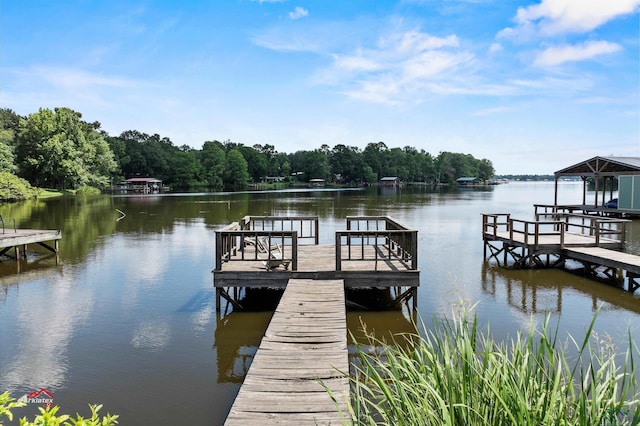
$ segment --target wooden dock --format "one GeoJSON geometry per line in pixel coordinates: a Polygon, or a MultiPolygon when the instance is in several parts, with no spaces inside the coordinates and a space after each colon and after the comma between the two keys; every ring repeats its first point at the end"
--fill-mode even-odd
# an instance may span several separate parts
{"type": "Polygon", "coordinates": [[[213,271],[213,279],[216,290],[216,306],[220,312],[221,298],[237,309],[243,288],[285,288],[290,279],[321,280],[343,280],[346,288],[389,288],[395,292],[393,299],[399,303],[412,299],[415,308],[420,271],[417,266],[417,231],[408,228],[389,217],[371,217],[367,216],[347,217],[345,229],[335,231],[334,238],[335,244],[319,244],[319,226],[317,217],[261,217],[249,216],[216,231],[216,265],[213,271]]]}
{"type": "Polygon", "coordinates": [[[514,219],[508,214],[483,214],[483,227],[484,257],[497,260],[498,265],[525,268],[550,267],[565,267],[567,259],[580,262],[586,275],[596,277],[599,273],[612,282],[621,278],[627,280],[627,290],[633,292],[640,287],[640,256],[622,252],[624,246],[627,220],[596,217],[578,214],[553,212],[550,216],[554,220],[539,220],[531,221],[514,219]]]}
{"type": "Polygon", "coordinates": [[[59,249],[59,241],[62,237],[61,230],[55,230],[18,229],[5,229],[3,228],[0,237],[0,256],[8,256],[18,260],[21,257],[26,258],[27,248],[27,244],[37,244],[52,252],[57,254],[59,249]],[[15,256],[11,256],[9,253],[13,248],[15,256]],[[49,242],[53,242],[53,247],[46,243],[49,242]]]}
{"type": "Polygon", "coordinates": [[[627,279],[627,290],[633,292],[640,287],[640,256],[599,247],[576,247],[562,250],[567,258],[579,261],[584,265],[584,270],[587,274],[595,276],[599,270],[607,277],[611,280],[616,280],[619,271],[623,271],[627,279]]]}
{"type": "Polygon", "coordinates": [[[344,284],[343,280],[310,280],[290,279],[264,336],[226,421],[225,425],[264,425],[268,424],[313,425],[341,425],[347,414],[347,402],[349,397],[348,360],[344,284]]]}

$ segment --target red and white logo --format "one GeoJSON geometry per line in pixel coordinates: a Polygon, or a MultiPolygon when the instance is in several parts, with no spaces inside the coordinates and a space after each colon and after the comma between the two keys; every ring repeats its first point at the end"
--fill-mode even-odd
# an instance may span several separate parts
{"type": "Polygon", "coordinates": [[[47,390],[42,388],[38,391],[34,391],[28,394],[23,395],[19,400],[29,403],[42,404],[46,407],[53,407],[53,394],[47,390]]]}

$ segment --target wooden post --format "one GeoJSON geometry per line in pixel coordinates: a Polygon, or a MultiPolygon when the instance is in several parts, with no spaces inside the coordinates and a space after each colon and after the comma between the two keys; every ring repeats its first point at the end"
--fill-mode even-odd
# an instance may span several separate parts
{"type": "Polygon", "coordinates": [[[315,244],[318,245],[319,243],[319,218],[317,215],[314,220],[315,230],[315,244]]]}
{"type": "Polygon", "coordinates": [[[297,270],[298,258],[298,236],[297,238],[298,233],[297,231],[293,231],[292,238],[292,270],[296,271],[297,270]]]}
{"type": "Polygon", "coordinates": [[[222,237],[220,233],[219,232],[215,232],[215,257],[216,255],[215,264],[215,269],[217,270],[221,270],[222,266],[221,258],[222,248],[222,237]]]}
{"type": "Polygon", "coordinates": [[[340,234],[336,231],[335,238],[335,267],[336,271],[341,271],[341,239],[340,234]]]}
{"type": "Polygon", "coordinates": [[[411,250],[412,262],[411,266],[413,270],[416,270],[418,266],[418,245],[417,230],[411,233],[411,250]]]}

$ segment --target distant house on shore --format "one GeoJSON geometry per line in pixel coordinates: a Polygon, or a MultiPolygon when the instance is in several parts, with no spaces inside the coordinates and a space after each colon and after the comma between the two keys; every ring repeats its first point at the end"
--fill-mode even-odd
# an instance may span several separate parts
{"type": "Polygon", "coordinates": [[[267,176],[263,178],[263,181],[267,183],[272,183],[283,182],[285,181],[285,177],[283,176],[267,176]]]}
{"type": "Polygon", "coordinates": [[[390,176],[388,177],[382,177],[379,181],[379,185],[382,187],[398,188],[401,184],[401,179],[398,177],[390,176]]]}
{"type": "Polygon", "coordinates": [[[129,191],[147,193],[152,193],[161,191],[163,187],[161,180],[155,178],[147,177],[138,177],[136,178],[130,178],[125,181],[126,184],[125,189],[129,191]]]}
{"type": "Polygon", "coordinates": [[[314,187],[323,187],[325,184],[325,180],[316,178],[317,179],[310,179],[309,184],[309,186],[314,187]]]}
{"type": "Polygon", "coordinates": [[[477,177],[461,177],[457,179],[456,178],[456,183],[461,186],[477,185],[481,183],[481,179],[477,177]]]}

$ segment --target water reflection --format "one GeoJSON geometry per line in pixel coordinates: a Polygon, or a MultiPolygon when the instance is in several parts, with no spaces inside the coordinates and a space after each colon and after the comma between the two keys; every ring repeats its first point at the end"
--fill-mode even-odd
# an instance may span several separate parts
{"type": "MultiPolygon", "coordinates": [[[[247,215],[319,215],[322,243],[333,243],[334,230],[343,229],[347,215],[389,215],[418,230],[421,277],[418,301],[420,319],[449,317],[461,297],[477,307],[480,325],[489,323],[498,337],[510,336],[547,314],[562,320],[562,329],[580,337],[598,307],[602,310],[595,327],[626,341],[630,329],[633,340],[640,340],[640,290],[636,295],[558,270],[518,271],[486,266],[482,254],[480,212],[511,212],[516,218],[533,219],[533,203],[553,203],[553,183],[513,183],[485,189],[475,188],[466,190],[419,187],[378,194],[376,189],[340,191],[331,190],[220,194],[183,194],[179,195],[71,197],[0,205],[3,218],[16,218],[19,226],[27,228],[62,229],[60,265],[47,253],[34,249],[27,261],[0,260],[0,390],[23,392],[49,387],[66,412],[86,412],[87,402],[103,402],[106,410],[121,414],[121,424],[222,424],[267,327],[273,311],[233,313],[220,318],[216,313],[211,271],[214,260],[214,230],[247,215]]],[[[347,316],[348,328],[360,345],[368,344],[362,325],[377,338],[390,340],[393,333],[415,333],[413,322],[400,311],[350,311],[347,316]]],[[[627,250],[640,255],[640,221],[636,220],[628,225],[627,250]]],[[[580,202],[582,184],[561,184],[562,202],[580,202]]],[[[352,360],[356,348],[349,340],[352,360]]]]}
{"type": "Polygon", "coordinates": [[[221,318],[217,317],[213,348],[217,349],[218,383],[242,383],[273,314],[272,312],[235,312],[221,318]]]}
{"type": "Polygon", "coordinates": [[[9,331],[9,336],[1,343],[6,347],[11,341],[9,362],[0,366],[0,381],[3,385],[3,390],[15,391],[20,390],[28,391],[43,388],[54,390],[63,387],[67,379],[68,371],[68,347],[75,332],[90,316],[94,305],[93,292],[89,289],[76,286],[76,278],[73,273],[66,273],[20,288],[26,297],[21,297],[16,307],[16,317],[15,330],[9,331]]]}
{"type": "Polygon", "coordinates": [[[509,306],[519,312],[528,315],[552,313],[559,314],[563,311],[564,293],[580,293],[582,297],[590,301],[591,312],[595,312],[599,308],[605,311],[611,309],[623,309],[640,315],[640,308],[639,297],[615,287],[589,279],[580,277],[561,270],[513,270],[495,266],[484,262],[482,269],[482,288],[483,292],[497,298],[503,297],[509,306]]]}
{"type": "MultiPolygon", "coordinates": [[[[231,383],[242,384],[273,315],[273,310],[260,312],[233,312],[227,315],[216,316],[216,328],[213,347],[217,351],[218,383],[231,383]]],[[[346,320],[348,332],[349,356],[352,360],[357,358],[356,344],[364,348],[369,346],[371,340],[403,343],[404,339],[400,336],[410,334],[414,336],[417,332],[413,322],[400,310],[379,312],[365,311],[348,311],[346,320]]]]}
{"type": "Polygon", "coordinates": [[[134,330],[131,342],[132,346],[137,349],[145,349],[153,351],[157,351],[161,350],[168,345],[171,337],[171,329],[169,324],[164,320],[155,318],[157,319],[148,319],[140,322],[134,330]]]}

